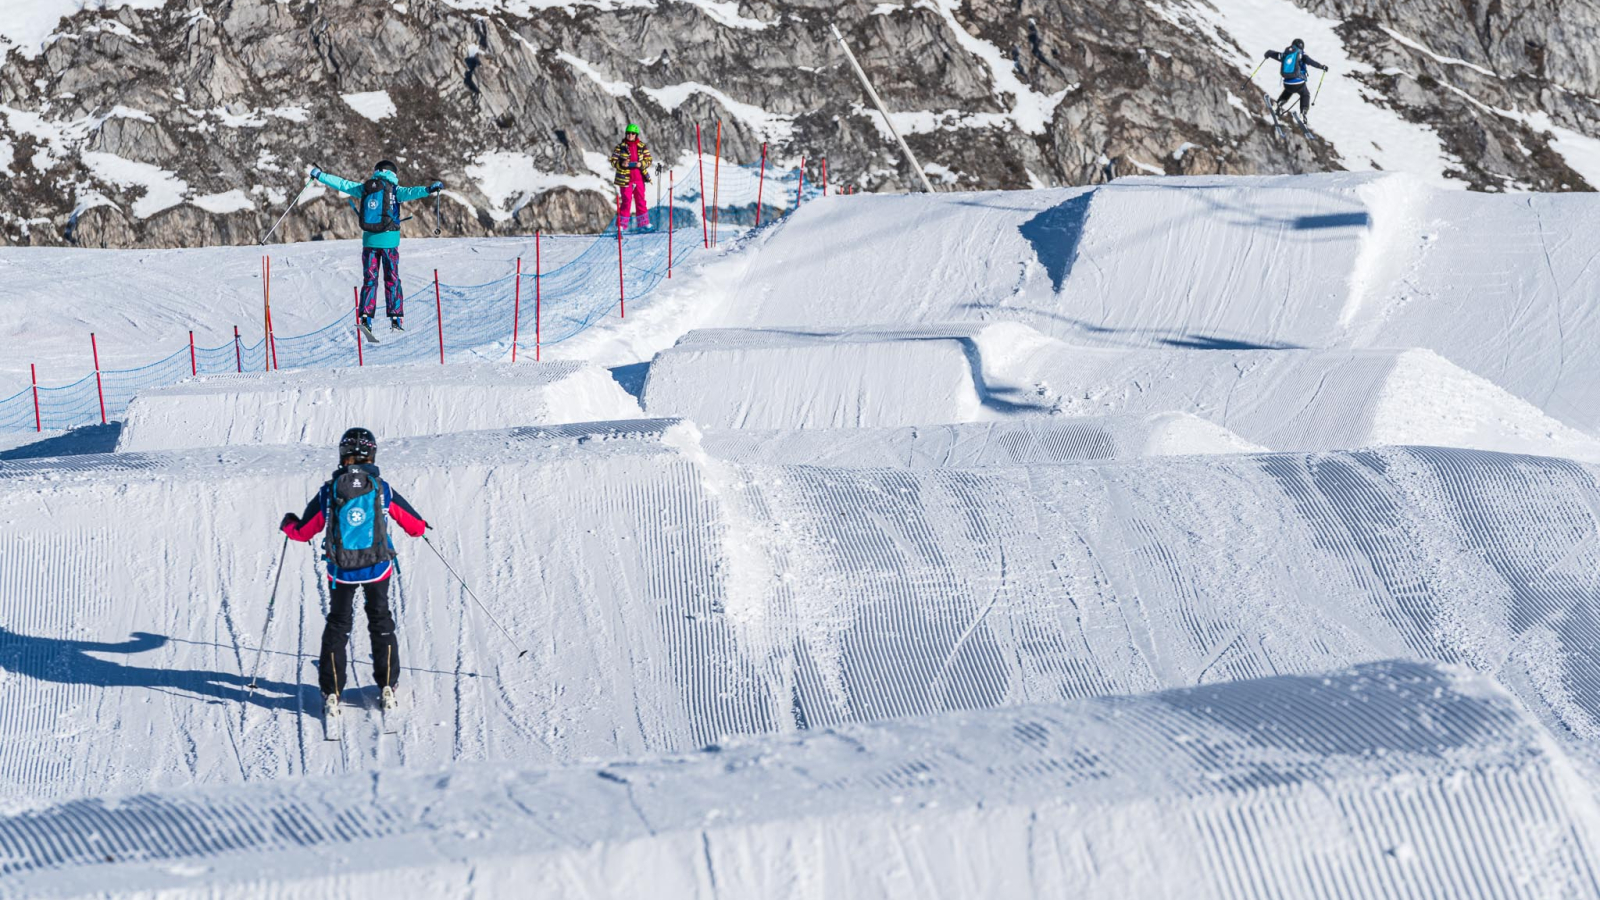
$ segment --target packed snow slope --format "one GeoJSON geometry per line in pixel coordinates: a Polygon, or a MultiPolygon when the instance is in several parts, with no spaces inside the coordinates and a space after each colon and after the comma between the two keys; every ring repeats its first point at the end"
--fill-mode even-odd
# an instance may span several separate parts
{"type": "Polygon", "coordinates": [[[1013,321],[1073,343],[1135,348],[1258,349],[1426,348],[1574,426],[1593,431],[1600,423],[1600,363],[1589,350],[1600,342],[1600,313],[1590,301],[1600,290],[1594,234],[1600,226],[1600,204],[1585,194],[1466,194],[1429,188],[1404,175],[1339,175],[1269,178],[1129,178],[1096,188],[1021,192],[832,198],[812,204],[761,237],[762,245],[718,319],[722,324],[824,328],[986,321],[1013,321]]]}
{"type": "MultiPolygon", "coordinates": [[[[1585,355],[1594,342],[1589,199],[1441,195],[1399,175],[1130,182],[1085,191],[831,198],[706,254],[626,318],[607,318],[559,349],[564,362],[287,372],[194,380],[135,399],[117,453],[36,458],[38,446],[0,455],[0,896],[454,896],[547,884],[556,895],[711,897],[1600,897],[1600,626],[1594,574],[1600,566],[1600,373],[1585,355]],[[323,740],[314,666],[328,594],[315,547],[286,547],[272,528],[327,478],[339,429],[376,424],[384,473],[432,525],[428,545],[402,538],[393,598],[400,624],[403,711],[382,728],[358,618],[345,740],[323,740]]],[[[36,269],[24,300],[45,345],[115,312],[123,339],[154,342],[178,321],[135,294],[110,309],[50,294],[36,269]]],[[[191,298],[207,288],[196,250],[160,258],[191,298]]],[[[307,296],[349,293],[297,246],[307,296]]],[[[485,268],[501,268],[522,249],[488,244],[485,268]]],[[[463,356],[498,361],[510,348],[489,343],[463,356]]],[[[36,268],[43,257],[0,250],[0,260],[36,268]]],[[[231,272],[240,261],[214,250],[204,264],[231,272]]]]}
{"type": "Polygon", "coordinates": [[[685,757],[550,770],[460,767],[447,778],[409,773],[143,794],[115,803],[76,800],[23,814],[0,826],[6,880],[0,896],[57,897],[115,883],[165,898],[217,896],[218,883],[255,897],[384,896],[525,896],[533,883],[541,896],[923,898],[1051,896],[1284,897],[1315,891],[1319,896],[1591,897],[1596,809],[1570,768],[1512,699],[1490,682],[1449,669],[1389,661],[1317,678],[1277,677],[1128,698],[1106,698],[872,724],[715,746],[685,757]],[[224,875],[197,884],[196,868],[221,863],[224,875]]]}

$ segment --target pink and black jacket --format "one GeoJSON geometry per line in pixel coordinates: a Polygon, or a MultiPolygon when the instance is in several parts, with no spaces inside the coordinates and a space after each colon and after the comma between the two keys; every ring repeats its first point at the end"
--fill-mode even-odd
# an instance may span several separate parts
{"type": "MultiPolygon", "coordinates": [[[[422,537],[428,528],[427,523],[405,499],[386,481],[382,480],[377,466],[370,464],[355,464],[335,471],[332,479],[324,483],[316,496],[310,501],[297,521],[285,521],[282,530],[289,538],[302,542],[309,542],[324,531],[330,516],[334,497],[334,483],[341,474],[351,469],[359,469],[381,482],[384,508],[390,520],[397,524],[411,537],[422,537]]],[[[330,580],[342,583],[365,583],[385,580],[393,573],[393,562],[389,560],[365,568],[349,570],[339,568],[330,560],[326,560],[330,580]]]]}

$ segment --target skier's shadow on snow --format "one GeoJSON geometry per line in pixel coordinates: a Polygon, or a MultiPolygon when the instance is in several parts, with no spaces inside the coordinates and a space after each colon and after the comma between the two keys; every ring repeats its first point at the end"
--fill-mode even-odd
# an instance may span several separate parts
{"type": "Polygon", "coordinates": [[[0,626],[0,669],[46,682],[101,687],[138,687],[191,694],[224,702],[241,702],[268,709],[299,710],[303,701],[296,695],[313,688],[262,679],[257,679],[255,692],[247,690],[249,678],[233,673],[133,666],[105,659],[93,654],[136,654],[158,649],[170,643],[166,636],[135,631],[129,640],[116,643],[71,640],[24,635],[0,626]]]}

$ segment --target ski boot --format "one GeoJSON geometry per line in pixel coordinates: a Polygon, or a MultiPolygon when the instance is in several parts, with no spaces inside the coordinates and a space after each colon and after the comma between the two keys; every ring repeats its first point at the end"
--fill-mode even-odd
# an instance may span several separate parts
{"type": "Polygon", "coordinates": [[[324,708],[323,713],[325,718],[332,719],[338,718],[342,713],[338,694],[334,693],[324,694],[324,708]]]}
{"type": "Polygon", "coordinates": [[[398,699],[393,686],[383,686],[381,693],[381,699],[382,709],[386,712],[394,711],[398,706],[398,699]]]}
{"type": "Polygon", "coordinates": [[[404,330],[402,322],[402,317],[394,316],[390,317],[391,331],[403,332],[404,330]]]}

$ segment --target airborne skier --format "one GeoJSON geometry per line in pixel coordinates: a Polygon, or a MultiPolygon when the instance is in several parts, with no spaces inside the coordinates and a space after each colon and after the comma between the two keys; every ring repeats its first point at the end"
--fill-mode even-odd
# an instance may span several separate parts
{"type": "Polygon", "coordinates": [[[1307,67],[1328,71],[1328,67],[1312,59],[1305,52],[1304,40],[1297,38],[1282,52],[1273,50],[1266,51],[1264,58],[1280,61],[1280,73],[1283,85],[1283,91],[1275,103],[1275,112],[1281,114],[1295,96],[1299,97],[1300,115],[1302,122],[1307,118],[1312,99],[1307,83],[1307,67]]]}
{"type": "Polygon", "coordinates": [[[339,698],[344,688],[348,665],[346,649],[353,623],[353,600],[358,586],[365,589],[365,608],[371,641],[375,683],[380,686],[384,710],[394,709],[397,701],[394,691],[400,672],[395,622],[387,599],[395,554],[387,523],[392,520],[412,537],[423,537],[429,525],[391,485],[382,479],[375,463],[376,439],[366,428],[351,428],[342,435],[339,446],[340,465],[298,517],[291,513],[284,515],[279,528],[293,540],[307,542],[325,530],[324,551],[330,587],[330,604],[319,655],[319,680],[327,718],[339,716],[339,698]]]}
{"type": "Polygon", "coordinates": [[[309,176],[325,185],[354,198],[363,235],[363,284],[359,297],[358,325],[375,341],[371,331],[372,320],[375,315],[379,272],[383,274],[386,314],[390,318],[392,330],[403,330],[404,298],[399,270],[400,204],[439,193],[443,188],[442,182],[436,181],[425,187],[400,187],[394,162],[383,160],[375,165],[372,176],[364,182],[349,181],[313,166],[309,176]]]}

